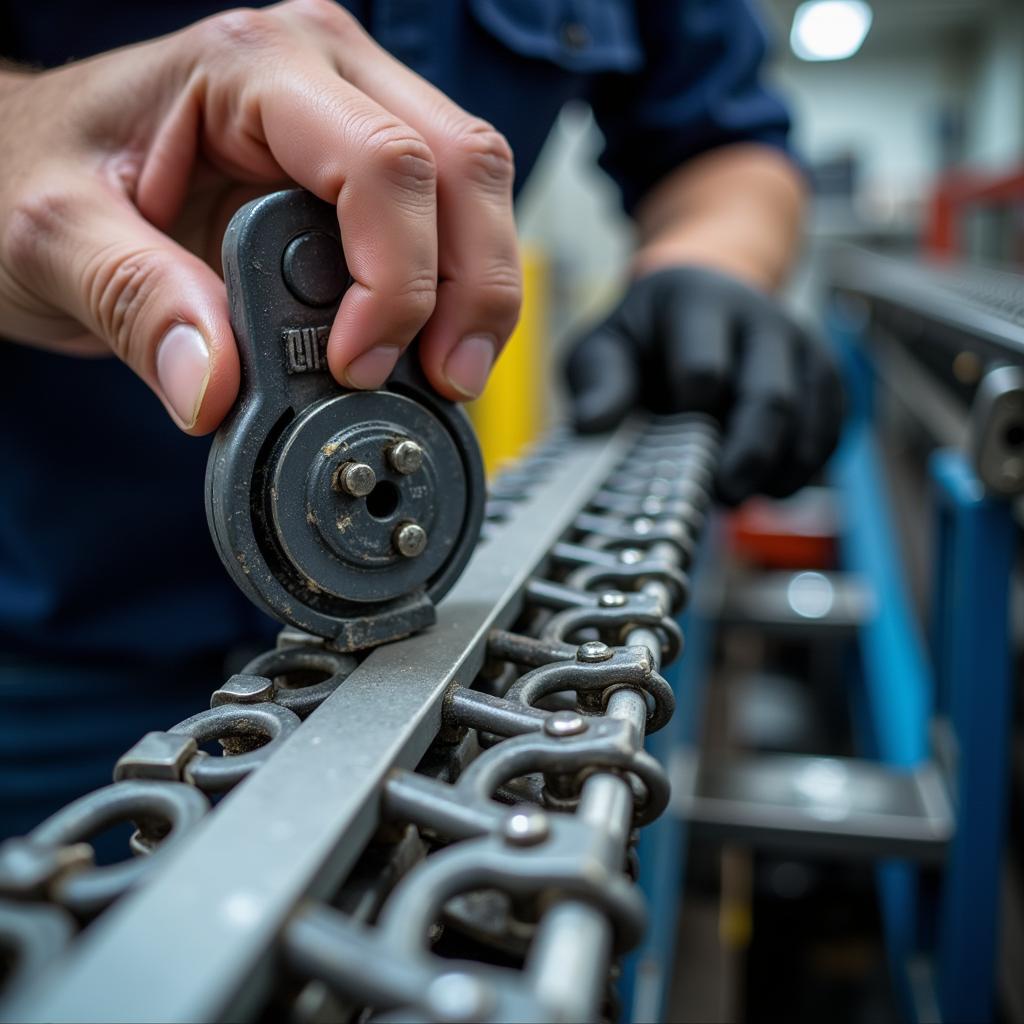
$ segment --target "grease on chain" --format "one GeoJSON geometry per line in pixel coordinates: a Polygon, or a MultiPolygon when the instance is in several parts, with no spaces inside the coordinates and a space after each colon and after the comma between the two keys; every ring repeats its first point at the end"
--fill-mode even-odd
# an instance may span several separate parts
{"type": "MultiPolygon", "coordinates": [[[[531,581],[516,629],[490,633],[485,667],[473,688],[453,686],[434,746],[417,771],[381,772],[382,827],[368,856],[331,903],[312,903],[297,911],[280,942],[291,977],[278,996],[300,989],[299,1000],[326,986],[355,1014],[362,1005],[438,1021],[584,1019],[600,1016],[610,954],[625,951],[640,941],[646,919],[643,902],[627,871],[633,831],[663,813],[670,795],[665,769],[643,749],[644,735],[665,725],[674,710],[673,692],[659,672],[684,646],[677,619],[690,595],[689,569],[707,512],[718,446],[716,427],[698,416],[651,420],[632,451],[575,520],[574,529],[552,550],[546,578],[531,581]],[[457,968],[434,948],[443,930],[459,937],[457,968]]],[[[208,796],[228,790],[262,767],[282,741],[358,668],[357,658],[324,649],[287,630],[278,649],[259,656],[213,694],[210,708],[164,731],[150,732],[118,761],[114,784],[70,804],[24,838],[0,845],[0,948],[6,953],[8,992],[25,984],[89,921],[148,876],[209,809],[208,796]],[[87,839],[101,829],[125,819],[136,822],[132,859],[96,868],[87,839]],[[199,745],[219,739],[225,756],[211,757],[199,745]]],[[[486,516],[490,524],[510,518],[538,478],[558,473],[558,449],[573,442],[563,435],[494,482],[486,516]]]]}

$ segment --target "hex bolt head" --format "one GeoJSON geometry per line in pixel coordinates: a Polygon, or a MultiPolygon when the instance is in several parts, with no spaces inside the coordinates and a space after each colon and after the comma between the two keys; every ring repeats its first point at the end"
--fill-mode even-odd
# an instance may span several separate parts
{"type": "Polygon", "coordinates": [[[387,459],[392,468],[399,474],[406,475],[416,472],[423,465],[424,453],[423,449],[417,442],[407,439],[401,439],[387,449],[387,459]]]}
{"type": "Polygon", "coordinates": [[[597,663],[607,661],[613,657],[613,651],[609,646],[600,641],[587,641],[579,646],[576,655],[577,661],[587,663],[597,663]]]}
{"type": "Polygon", "coordinates": [[[509,815],[504,826],[504,837],[507,843],[516,846],[530,846],[544,841],[550,833],[550,827],[547,816],[542,810],[530,808],[518,810],[509,815]]]}
{"type": "Polygon", "coordinates": [[[373,469],[367,464],[358,462],[347,462],[340,467],[335,474],[334,483],[335,489],[342,491],[353,497],[365,497],[371,493],[376,485],[376,475],[373,469]]]}
{"type": "Polygon", "coordinates": [[[624,607],[627,603],[627,598],[625,594],[617,591],[607,591],[600,595],[598,601],[600,607],[607,608],[624,607]]]}
{"type": "Polygon", "coordinates": [[[393,542],[396,549],[403,557],[411,558],[419,556],[425,549],[427,542],[427,533],[420,524],[410,521],[406,521],[397,526],[393,535],[393,542]]]}
{"type": "Polygon", "coordinates": [[[544,724],[544,731],[547,735],[558,738],[578,735],[586,731],[588,727],[584,717],[575,712],[567,709],[554,712],[548,716],[544,724]]]}

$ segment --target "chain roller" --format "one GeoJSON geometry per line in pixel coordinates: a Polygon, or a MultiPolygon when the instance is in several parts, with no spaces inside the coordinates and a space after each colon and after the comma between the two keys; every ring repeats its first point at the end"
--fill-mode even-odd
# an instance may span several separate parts
{"type": "MultiPolygon", "coordinates": [[[[698,416],[647,422],[622,462],[578,513],[519,594],[517,607],[481,638],[478,677],[447,686],[431,746],[416,770],[392,767],[381,751],[378,826],[363,860],[342,881],[321,879],[273,939],[288,974],[276,977],[277,1002],[322,1000],[327,992],[352,1020],[370,1006],[377,1020],[522,1021],[595,1019],[601,1015],[611,956],[632,948],[642,936],[646,912],[635,884],[634,829],[662,814],[670,798],[666,770],[644,750],[644,735],[666,725],[676,701],[660,667],[681,653],[684,641],[676,619],[690,596],[689,570],[707,513],[718,445],[717,428],[698,416]],[[477,953],[453,962],[436,943],[460,935],[477,953]]],[[[214,692],[209,709],[143,738],[117,762],[114,784],[76,801],[24,838],[0,845],[0,947],[12,952],[9,991],[32,996],[32,981],[81,924],[151,876],[169,847],[183,841],[210,806],[206,795],[219,794],[276,768],[278,751],[296,750],[297,732],[317,723],[319,706],[359,680],[361,657],[329,650],[322,641],[293,629],[214,692]],[[131,859],[101,868],[94,865],[87,839],[122,819],[136,822],[131,859]],[[219,740],[222,757],[200,749],[219,740]]],[[[562,459],[576,441],[561,432],[492,484],[481,544],[490,545],[544,481],[557,479],[562,459]]]]}

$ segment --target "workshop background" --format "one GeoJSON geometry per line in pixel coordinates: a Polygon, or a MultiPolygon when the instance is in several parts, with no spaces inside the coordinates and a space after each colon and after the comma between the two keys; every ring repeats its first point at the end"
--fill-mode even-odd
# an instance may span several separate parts
{"type": "MultiPolygon", "coordinates": [[[[726,529],[729,564],[709,601],[719,625],[700,747],[808,754],[869,751],[892,763],[944,761],[939,735],[951,716],[944,687],[985,708],[951,744],[963,762],[987,747],[990,763],[975,765],[973,808],[962,791],[959,809],[976,834],[953,842],[959,879],[929,867],[911,885],[862,858],[802,857],[737,841],[691,842],[675,958],[670,966],[641,958],[639,970],[672,973],[669,1020],[1024,1020],[1024,734],[1020,715],[1021,578],[1015,553],[1021,506],[946,510],[941,449],[977,446],[979,383],[992,362],[1020,363],[1024,337],[1024,6],[1016,0],[875,0],[870,4],[762,0],[761,9],[775,41],[770,79],[792,106],[796,145],[814,185],[805,249],[787,297],[802,319],[872,355],[872,367],[855,366],[852,420],[865,415],[877,437],[865,464],[857,453],[828,477],[834,489],[810,489],[783,510],[755,502],[726,529]],[[790,621],[765,634],[785,581],[802,581],[815,601],[820,578],[828,581],[820,635],[790,621]],[[950,328],[933,282],[907,280],[907,295],[881,295],[862,279],[900,280],[898,270],[936,264],[948,267],[947,293],[957,293],[970,324],[950,328]],[[977,529],[989,548],[966,578],[951,580],[935,533],[951,514],[961,535],[977,529]],[[862,601],[885,604],[859,638],[870,708],[845,697],[852,637],[864,623],[862,601]],[[754,595],[751,568],[775,570],[776,592],[754,595]],[[959,607],[954,637],[941,637],[939,604],[959,607]],[[861,248],[898,257],[899,266],[858,259],[861,248]],[[1011,739],[1001,729],[1016,705],[1011,739]],[[755,597],[744,622],[736,606],[755,597]],[[975,275],[967,266],[1009,272],[975,275]]],[[[528,297],[518,336],[477,418],[491,466],[512,455],[560,414],[557,374],[547,372],[575,329],[615,298],[633,241],[614,186],[595,166],[601,137],[585,104],[566,107],[519,204],[528,297]]],[[[1020,434],[1003,429],[1009,474],[1020,473],[1020,434]]],[[[633,1020],[652,1009],[636,997],[633,1020]]]]}
{"type": "MultiPolygon", "coordinates": [[[[586,106],[566,107],[518,204],[527,294],[521,321],[484,398],[472,408],[492,487],[486,509],[478,461],[471,462],[484,538],[436,628],[382,646],[360,662],[295,629],[233,674],[211,700],[211,730],[151,732],[120,758],[113,791],[136,782],[162,795],[184,823],[140,814],[132,849],[155,856],[91,870],[88,851],[51,826],[49,839],[13,846],[0,879],[44,926],[26,931],[27,984],[0,1019],[129,1019],[133,1006],[164,1019],[291,1021],[543,1019],[536,1007],[585,1007],[561,1020],[870,1024],[1024,1024],[1024,584],[1019,542],[1024,512],[1024,2],[1011,0],[749,0],[760,6],[776,47],[768,75],[790,104],[813,195],[804,250],[785,299],[832,352],[845,382],[845,425],[837,451],[815,484],[784,500],[756,498],[733,510],[709,511],[719,428],[702,417],[667,417],[591,440],[547,431],[564,416],[557,365],[574,332],[619,295],[633,240],[614,185],[595,166],[601,137],[586,106]],[[611,943],[643,914],[620,874],[624,863],[646,897],[647,929],[621,961],[611,943]],[[220,722],[244,712],[274,721],[261,746],[220,722]],[[551,753],[564,759],[499,767],[510,751],[551,753]],[[73,910],[85,928],[49,927],[59,905],[73,910]],[[208,793],[239,788],[190,834],[205,812],[208,793]],[[626,684],[598,674],[624,665],[634,673],[626,684]],[[604,761],[570,760],[591,743],[604,761]],[[168,834],[183,853],[159,861],[168,834]],[[497,869],[473,860],[485,846],[497,869]]],[[[388,436],[390,476],[406,479],[422,468],[422,446],[388,436]]],[[[331,471],[331,502],[380,493],[331,471]]],[[[0,924],[0,987],[19,969],[0,924]]],[[[476,528],[463,528],[459,548],[476,543],[476,528]]]]}

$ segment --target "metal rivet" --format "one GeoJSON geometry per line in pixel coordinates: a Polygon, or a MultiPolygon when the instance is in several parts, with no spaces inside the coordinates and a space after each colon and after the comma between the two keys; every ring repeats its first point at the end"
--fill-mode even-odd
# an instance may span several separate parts
{"type": "Polygon", "coordinates": [[[643,552],[634,548],[628,548],[622,550],[619,555],[619,560],[624,564],[635,564],[643,560],[643,552]]]}
{"type": "Polygon", "coordinates": [[[641,536],[649,534],[655,525],[651,519],[645,517],[641,517],[634,520],[632,525],[635,532],[641,536]]]}
{"type": "Polygon", "coordinates": [[[424,457],[424,451],[419,444],[412,440],[404,439],[393,444],[387,451],[388,462],[395,471],[403,475],[407,475],[416,472],[422,465],[424,457]]]}
{"type": "Polygon", "coordinates": [[[452,1024],[477,1021],[485,1017],[493,1007],[493,1001],[489,990],[477,979],[468,974],[454,972],[437,977],[427,988],[427,1001],[435,1019],[452,1024]]]}
{"type": "Polygon", "coordinates": [[[427,542],[427,534],[423,527],[411,520],[398,525],[394,531],[393,540],[395,548],[402,556],[410,558],[420,555],[425,549],[427,542]]]}
{"type": "Polygon", "coordinates": [[[554,737],[564,737],[577,735],[585,731],[588,727],[584,718],[575,712],[568,710],[561,710],[550,714],[544,724],[544,733],[554,737]]]}
{"type": "Polygon", "coordinates": [[[597,641],[587,641],[579,646],[576,656],[578,661],[588,663],[594,663],[606,661],[612,658],[613,652],[611,648],[603,642],[597,641]]]}
{"type": "Polygon", "coordinates": [[[354,497],[365,497],[376,487],[376,474],[370,466],[360,462],[347,462],[340,467],[335,475],[334,485],[337,490],[341,490],[354,497]]]}
{"type": "Polygon", "coordinates": [[[623,606],[627,604],[627,599],[625,595],[616,591],[607,591],[600,595],[598,601],[600,607],[610,608],[623,606]]]}
{"type": "Polygon", "coordinates": [[[504,837],[509,844],[520,846],[528,846],[536,844],[547,838],[550,830],[547,816],[543,811],[536,809],[516,811],[509,815],[504,825],[504,837]]]}
{"type": "Polygon", "coordinates": [[[282,262],[282,273],[289,291],[305,305],[316,307],[328,306],[336,301],[350,281],[341,246],[337,238],[320,231],[315,230],[306,232],[292,240],[284,251],[282,262]]]}

